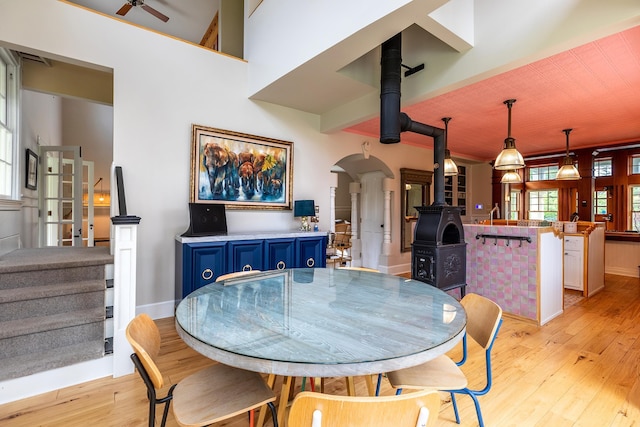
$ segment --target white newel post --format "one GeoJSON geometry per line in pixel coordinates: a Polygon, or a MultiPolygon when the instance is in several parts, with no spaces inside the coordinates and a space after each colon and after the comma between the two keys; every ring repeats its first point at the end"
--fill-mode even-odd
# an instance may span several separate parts
{"type": "Polygon", "coordinates": [[[136,315],[136,273],[137,251],[137,229],[140,219],[139,217],[130,216],[126,217],[113,217],[114,231],[114,242],[112,248],[114,259],[114,331],[113,376],[117,377],[132,373],[134,369],[130,356],[132,350],[126,338],[125,331],[128,324],[136,315]]]}
{"type": "Polygon", "coordinates": [[[389,256],[391,253],[391,195],[393,187],[393,180],[389,178],[384,178],[383,181],[384,203],[384,212],[382,255],[389,256]]]}
{"type": "Polygon", "coordinates": [[[351,253],[352,261],[351,265],[356,266],[361,266],[361,241],[359,237],[359,218],[360,218],[358,206],[358,196],[361,191],[361,184],[358,182],[351,182],[349,185],[349,190],[351,197],[351,232],[352,236],[351,240],[352,244],[351,253]]]}
{"type": "Polygon", "coordinates": [[[330,187],[330,206],[329,210],[330,214],[330,221],[329,228],[331,233],[335,233],[335,212],[336,200],[335,202],[336,196],[336,187],[330,187]]]}

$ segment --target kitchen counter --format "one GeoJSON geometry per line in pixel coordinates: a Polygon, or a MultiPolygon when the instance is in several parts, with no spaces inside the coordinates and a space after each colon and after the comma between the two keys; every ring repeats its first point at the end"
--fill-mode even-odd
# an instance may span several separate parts
{"type": "Polygon", "coordinates": [[[465,240],[467,244],[467,293],[477,293],[491,299],[500,305],[505,312],[517,317],[533,321],[540,326],[563,313],[563,243],[560,235],[551,227],[528,227],[513,225],[497,225],[494,219],[494,225],[464,224],[465,240]]]}

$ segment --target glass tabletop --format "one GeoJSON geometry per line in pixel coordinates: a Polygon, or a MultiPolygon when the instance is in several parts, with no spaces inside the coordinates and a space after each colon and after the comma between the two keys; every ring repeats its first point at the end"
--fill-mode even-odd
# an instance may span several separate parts
{"type": "Polygon", "coordinates": [[[380,362],[404,360],[403,364],[418,364],[445,352],[460,340],[465,329],[466,317],[464,310],[457,300],[439,289],[418,281],[385,274],[342,269],[293,269],[267,272],[211,284],[196,290],[181,301],[176,310],[176,324],[183,339],[196,350],[224,363],[261,372],[294,374],[301,375],[299,368],[307,375],[326,376],[318,373],[345,373],[334,367],[344,365],[350,373],[376,372],[385,365],[397,369],[399,365],[380,362]],[[333,369],[310,370],[311,366],[333,366],[333,369]]]}

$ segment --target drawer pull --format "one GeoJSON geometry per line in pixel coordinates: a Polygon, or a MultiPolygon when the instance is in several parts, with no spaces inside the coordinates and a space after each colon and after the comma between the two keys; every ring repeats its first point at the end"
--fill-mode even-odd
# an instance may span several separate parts
{"type": "Polygon", "coordinates": [[[315,264],[315,259],[313,258],[309,258],[306,263],[306,264],[309,268],[313,268],[315,264]]]}
{"type": "Polygon", "coordinates": [[[207,268],[208,269],[203,270],[201,274],[201,277],[205,280],[210,280],[213,276],[213,272],[211,269],[207,268]]]}
{"type": "Polygon", "coordinates": [[[277,270],[282,270],[286,268],[286,265],[284,261],[279,261],[276,266],[277,270]]]}
{"type": "Polygon", "coordinates": [[[252,271],[252,266],[248,264],[244,266],[243,265],[242,271],[252,271]]]}

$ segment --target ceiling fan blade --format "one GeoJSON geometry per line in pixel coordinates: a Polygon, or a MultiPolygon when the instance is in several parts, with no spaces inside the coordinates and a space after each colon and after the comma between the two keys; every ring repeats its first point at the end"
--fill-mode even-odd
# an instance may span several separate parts
{"type": "Polygon", "coordinates": [[[128,3],[126,3],[115,13],[118,15],[119,15],[123,16],[127,14],[132,7],[132,4],[128,3]]]}
{"type": "Polygon", "coordinates": [[[140,7],[149,13],[153,15],[164,22],[167,22],[170,18],[160,12],[145,4],[144,4],[140,7]]]}

